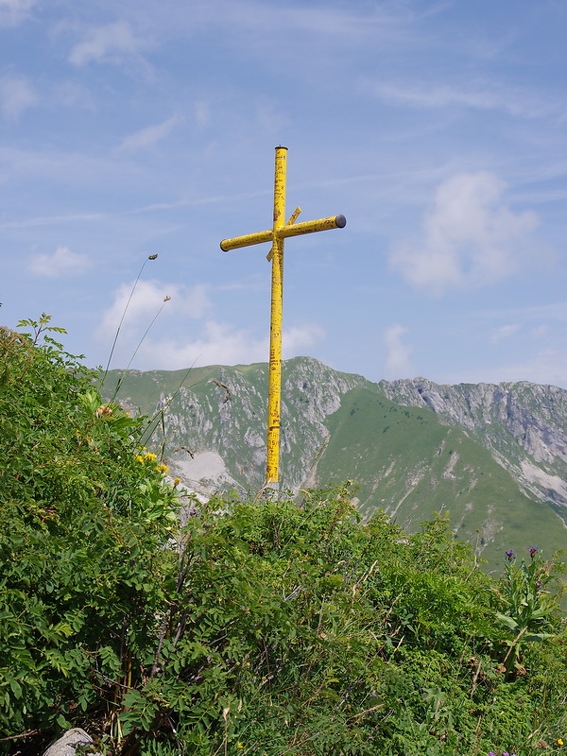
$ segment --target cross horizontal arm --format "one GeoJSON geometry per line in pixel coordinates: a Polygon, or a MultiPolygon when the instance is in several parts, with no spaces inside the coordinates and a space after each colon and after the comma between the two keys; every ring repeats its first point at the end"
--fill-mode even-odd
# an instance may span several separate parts
{"type": "Polygon", "coordinates": [[[342,215],[332,216],[322,219],[297,223],[290,225],[285,225],[278,230],[278,236],[285,238],[293,236],[334,229],[335,228],[344,228],[346,225],[346,216],[342,215]]]}
{"type": "Polygon", "coordinates": [[[273,237],[273,229],[263,231],[223,240],[220,243],[221,250],[226,252],[235,249],[258,244],[265,242],[272,241],[273,237]]]}
{"type": "MultiPolygon", "coordinates": [[[[278,237],[284,238],[337,228],[344,228],[346,225],[346,219],[344,215],[338,215],[317,220],[285,225],[281,227],[277,230],[278,237]]],[[[273,241],[273,229],[268,230],[229,239],[221,241],[220,246],[221,250],[226,251],[271,241],[273,241]]]]}

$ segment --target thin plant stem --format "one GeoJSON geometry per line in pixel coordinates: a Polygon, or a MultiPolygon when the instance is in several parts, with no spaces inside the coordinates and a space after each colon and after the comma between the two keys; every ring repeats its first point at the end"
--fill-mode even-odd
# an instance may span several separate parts
{"type": "Polygon", "coordinates": [[[115,334],[108,360],[102,380],[102,385],[104,385],[110,366],[120,331],[138,282],[148,261],[154,261],[158,256],[158,254],[153,254],[148,256],[142,265],[132,288],[115,334]]]}
{"type": "Polygon", "coordinates": [[[146,329],[131,357],[126,367],[122,372],[119,378],[114,392],[111,401],[114,401],[122,384],[126,374],[130,367],[136,355],[149,332],[155,322],[161,313],[167,302],[171,300],[171,296],[166,296],[164,299],[162,304],[158,311],[146,329]]]}
{"type": "Polygon", "coordinates": [[[148,443],[156,428],[160,417],[163,419],[164,414],[174,400],[179,394],[187,377],[193,368],[198,357],[189,368],[188,368],[174,393],[168,397],[165,403],[154,414],[149,420],[146,426],[146,428],[142,437],[142,443],[144,444],[148,443]]]}

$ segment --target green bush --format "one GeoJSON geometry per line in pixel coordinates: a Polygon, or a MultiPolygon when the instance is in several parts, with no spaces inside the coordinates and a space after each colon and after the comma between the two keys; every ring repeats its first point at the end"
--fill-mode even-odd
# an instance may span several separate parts
{"type": "Polygon", "coordinates": [[[112,713],[112,700],[121,698],[118,682],[139,683],[142,675],[132,660],[145,654],[153,641],[156,614],[164,603],[164,580],[170,568],[163,547],[176,520],[177,499],[151,455],[146,457],[137,440],[143,426],[114,405],[104,405],[94,385],[96,376],[54,341],[45,315],[39,322],[28,321],[22,325],[34,328],[31,336],[0,328],[0,446],[2,461],[0,476],[0,732],[8,736],[29,730],[53,731],[92,713],[112,713]]]}
{"type": "Polygon", "coordinates": [[[26,743],[38,754],[40,738],[51,738],[69,724],[83,726],[97,737],[97,749],[123,756],[206,756],[235,754],[327,756],[441,756],[513,753],[523,756],[554,752],[566,732],[567,663],[565,627],[550,580],[557,567],[531,551],[529,564],[506,561],[504,578],[496,582],[478,568],[470,547],[455,540],[447,518],[435,518],[410,537],[381,514],[363,525],[352,505],[353,485],[303,493],[299,503],[291,496],[247,502],[221,496],[199,506],[184,528],[177,526],[177,497],[158,460],[140,446],[145,423],[128,417],[118,406],[102,404],[91,373],[53,341],[44,318],[28,337],[1,330],[0,435],[4,461],[1,471],[0,728],[6,737],[40,733],[4,742],[7,752],[26,743]]]}

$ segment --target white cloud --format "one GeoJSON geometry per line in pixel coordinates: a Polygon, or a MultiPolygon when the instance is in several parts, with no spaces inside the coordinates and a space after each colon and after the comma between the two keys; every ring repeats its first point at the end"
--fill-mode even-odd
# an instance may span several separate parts
{"type": "Polygon", "coordinates": [[[392,379],[409,377],[413,374],[414,370],[410,360],[410,355],[413,351],[413,346],[403,343],[402,338],[409,330],[400,324],[393,324],[384,330],[383,337],[386,349],[385,373],[387,378],[392,379]]]}
{"type": "Polygon", "coordinates": [[[198,128],[204,128],[210,124],[211,120],[211,111],[210,107],[208,103],[204,101],[197,101],[194,106],[194,112],[195,122],[198,128]]]}
{"type": "Polygon", "coordinates": [[[438,294],[449,287],[489,284],[512,275],[521,264],[526,248],[526,237],[539,223],[534,212],[513,213],[502,200],[505,184],[491,172],[459,173],[447,180],[438,188],[432,208],[425,214],[422,243],[404,242],[394,247],[390,256],[391,265],[400,271],[406,281],[415,286],[427,288],[438,294]]]}
{"type": "Polygon", "coordinates": [[[168,136],[178,121],[178,117],[174,116],[159,124],[144,128],[126,137],[121,143],[118,149],[120,151],[135,151],[151,147],[168,136]]]}
{"type": "MultiPolygon", "coordinates": [[[[247,329],[210,318],[200,323],[196,322],[180,330],[179,325],[184,319],[203,320],[212,307],[208,285],[200,284],[190,287],[180,284],[167,284],[156,281],[139,281],[129,302],[133,284],[123,284],[114,294],[113,302],[104,314],[96,335],[98,342],[106,342],[110,346],[127,306],[127,311],[122,324],[112,365],[124,367],[138,349],[132,366],[136,369],[182,369],[194,364],[202,366],[213,364],[244,364],[267,361],[269,354],[268,336],[257,338],[247,329]],[[144,337],[146,331],[159,312],[159,323],[144,337]],[[154,330],[168,333],[164,338],[153,335],[154,330]],[[198,333],[193,337],[185,338],[184,333],[198,333]],[[167,296],[171,298],[161,310],[167,296]]],[[[283,331],[283,358],[289,359],[325,336],[323,330],[316,324],[310,323],[283,331]]]]}
{"type": "Polygon", "coordinates": [[[37,100],[37,95],[27,79],[22,76],[7,73],[0,76],[0,108],[4,117],[10,120],[17,120],[26,109],[36,104],[37,100]]]}
{"type": "Polygon", "coordinates": [[[34,256],[29,263],[28,268],[32,274],[41,277],[56,278],[81,274],[91,265],[89,258],[85,255],[72,252],[68,247],[58,247],[52,255],[42,254],[34,256]]]}
{"type": "Polygon", "coordinates": [[[133,283],[122,284],[114,293],[114,299],[110,307],[105,311],[101,324],[97,330],[97,338],[111,340],[126,312],[123,323],[124,331],[134,334],[139,333],[140,337],[167,297],[171,298],[167,303],[167,315],[183,316],[195,319],[201,318],[210,306],[206,285],[200,284],[190,287],[179,284],[162,283],[154,280],[139,280],[132,295],[133,283]]]}
{"type": "MultiPolygon", "coordinates": [[[[304,353],[305,348],[310,347],[324,338],[325,330],[315,323],[309,323],[301,326],[294,327],[288,330],[284,329],[282,337],[282,345],[283,359],[289,359],[304,353]]],[[[267,361],[268,357],[266,354],[262,361],[267,361]]]]}
{"type": "Polygon", "coordinates": [[[327,3],[324,14],[316,4],[311,7],[306,3],[297,2],[288,4],[268,3],[263,0],[217,0],[213,3],[207,2],[193,3],[191,15],[184,12],[183,6],[174,0],[166,5],[160,0],[160,18],[155,20],[157,24],[196,31],[206,27],[229,28],[231,35],[240,35],[244,32],[250,32],[249,45],[258,44],[267,40],[271,45],[274,35],[280,37],[282,33],[289,33],[281,53],[285,55],[293,44],[293,37],[308,36],[312,49],[319,38],[334,41],[335,45],[360,44],[361,39],[370,39],[375,44],[378,38],[383,45],[395,46],[402,39],[407,39],[407,33],[398,15],[381,6],[372,5],[369,11],[352,4],[345,10],[327,3]]]}
{"type": "Polygon", "coordinates": [[[182,342],[171,339],[149,342],[140,351],[139,360],[145,368],[160,369],[180,369],[195,365],[202,366],[218,364],[233,364],[265,361],[267,357],[267,344],[265,340],[254,339],[249,331],[235,328],[232,324],[209,321],[204,324],[201,335],[195,339],[182,342]]]}
{"type": "Polygon", "coordinates": [[[530,334],[534,339],[540,339],[548,335],[550,329],[548,324],[542,324],[531,329],[530,334]]]}
{"type": "Polygon", "coordinates": [[[281,105],[270,98],[262,97],[256,107],[256,115],[257,121],[261,128],[268,133],[279,134],[290,125],[290,119],[282,111],[281,105]]]}
{"type": "Polygon", "coordinates": [[[479,367],[452,373],[446,373],[435,378],[437,382],[450,384],[463,383],[493,383],[525,381],[545,385],[554,385],[567,388],[567,355],[564,350],[551,348],[540,351],[522,361],[513,361],[504,364],[479,367]]]}
{"type": "Polygon", "coordinates": [[[0,27],[5,26],[15,26],[26,18],[27,18],[31,9],[35,4],[37,0],[0,0],[0,27]]]}
{"type": "Polygon", "coordinates": [[[74,47],[69,57],[69,61],[76,66],[82,66],[91,61],[100,62],[106,60],[112,61],[125,55],[137,55],[140,50],[148,46],[147,42],[136,37],[129,24],[121,21],[92,28],[88,31],[85,40],[74,47]]]}
{"type": "Polygon", "coordinates": [[[70,81],[64,81],[57,85],[57,99],[63,106],[71,108],[79,108],[88,110],[93,112],[96,110],[95,101],[92,94],[86,87],[79,83],[70,81]]]}
{"type": "MultiPolygon", "coordinates": [[[[186,368],[192,365],[203,366],[218,364],[227,365],[267,362],[269,357],[269,337],[255,338],[249,330],[236,328],[233,324],[208,320],[203,326],[201,335],[192,340],[184,341],[171,339],[157,340],[147,340],[142,346],[136,358],[135,369],[163,369],[172,370],[186,368]]],[[[287,359],[302,353],[305,348],[322,338],[324,332],[318,325],[308,324],[284,331],[282,336],[283,358],[287,359]]]]}
{"type": "Polygon", "coordinates": [[[362,79],[360,85],[361,90],[381,99],[411,107],[431,109],[459,105],[478,110],[496,110],[505,112],[515,117],[528,118],[541,118],[556,115],[564,115],[566,110],[564,102],[556,99],[547,102],[530,92],[503,86],[498,86],[493,83],[481,82],[475,85],[465,84],[457,86],[442,84],[432,86],[426,83],[421,83],[414,85],[402,85],[371,81],[367,79],[362,79]]]}
{"type": "Polygon", "coordinates": [[[508,338],[518,331],[520,325],[516,324],[508,324],[495,329],[491,334],[490,339],[493,343],[498,344],[504,339],[508,338]]]}

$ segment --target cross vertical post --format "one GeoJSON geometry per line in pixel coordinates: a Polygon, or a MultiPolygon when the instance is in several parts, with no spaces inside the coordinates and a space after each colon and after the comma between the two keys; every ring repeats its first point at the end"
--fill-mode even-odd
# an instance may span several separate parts
{"type": "Polygon", "coordinates": [[[266,479],[266,484],[277,484],[279,472],[281,412],[282,340],[283,306],[283,283],[284,241],[286,237],[345,227],[347,219],[342,215],[333,216],[317,220],[295,223],[301,211],[298,207],[289,220],[285,223],[287,147],[277,146],[275,154],[273,224],[271,229],[221,241],[220,248],[226,252],[235,249],[272,241],[272,247],[266,258],[272,263],[270,328],[270,346],[268,380],[268,417],[266,479]]]}
{"type": "Polygon", "coordinates": [[[266,483],[278,482],[280,429],[281,423],[281,388],[282,354],[283,296],[284,238],[278,235],[279,230],[285,223],[287,148],[278,146],[275,155],[274,191],[273,230],[271,255],[272,271],[270,329],[268,384],[268,415],[266,483]]]}

